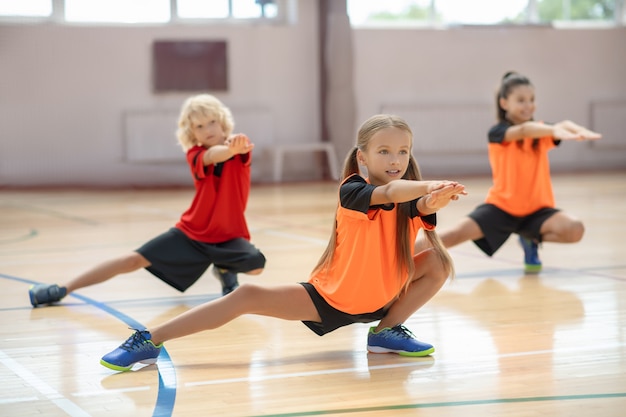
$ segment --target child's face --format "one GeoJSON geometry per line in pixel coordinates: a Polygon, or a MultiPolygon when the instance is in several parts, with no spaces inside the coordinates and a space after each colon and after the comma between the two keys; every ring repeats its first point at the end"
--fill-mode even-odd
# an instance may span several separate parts
{"type": "Polygon", "coordinates": [[[226,139],[226,135],[221,124],[216,116],[212,115],[206,116],[196,114],[191,117],[191,129],[197,144],[208,148],[215,145],[223,144],[226,139]]]}
{"type": "Polygon", "coordinates": [[[520,86],[513,87],[507,98],[500,98],[500,105],[506,112],[506,116],[508,120],[515,124],[519,124],[533,119],[533,115],[535,110],[535,99],[534,88],[529,85],[518,85],[520,86]]]}
{"type": "Polygon", "coordinates": [[[365,152],[359,151],[357,156],[360,163],[367,168],[369,180],[374,185],[383,185],[393,180],[400,179],[406,172],[410,159],[412,138],[409,132],[403,130],[395,127],[389,127],[376,132],[371,138],[368,144],[365,152]]]}

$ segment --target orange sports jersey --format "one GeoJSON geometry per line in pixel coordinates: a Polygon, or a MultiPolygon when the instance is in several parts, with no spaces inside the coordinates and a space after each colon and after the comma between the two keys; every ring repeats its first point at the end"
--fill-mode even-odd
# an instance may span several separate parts
{"type": "MultiPolygon", "coordinates": [[[[340,204],[336,213],[336,246],[333,259],[328,269],[314,271],[309,280],[323,298],[333,307],[348,314],[359,314],[373,312],[383,307],[399,293],[408,278],[406,269],[399,277],[396,255],[396,217],[397,205],[370,206],[371,195],[375,187],[355,173],[343,182],[340,189],[340,204]]],[[[436,222],[436,215],[424,216],[423,220],[417,211],[417,200],[413,200],[411,206],[411,217],[409,221],[411,249],[420,228],[434,230],[436,222]]]]}
{"type": "Polygon", "coordinates": [[[220,243],[237,238],[251,239],[244,214],[250,190],[250,176],[251,154],[239,154],[224,162],[207,166],[203,165],[203,156],[207,149],[201,146],[195,146],[187,151],[187,159],[194,181],[196,192],[190,207],[182,215],[176,226],[187,235],[190,239],[207,243],[220,243]]]}
{"type": "MultiPolygon", "coordinates": [[[[542,208],[554,207],[555,203],[550,176],[550,170],[548,152],[557,145],[551,136],[539,138],[537,149],[532,148],[534,139],[530,138],[524,139],[519,147],[519,141],[497,142],[492,138],[490,131],[489,156],[492,171],[493,185],[489,190],[485,201],[514,216],[521,217],[528,215],[542,208]]],[[[506,123],[498,126],[506,128],[506,123]]],[[[504,131],[502,130],[502,140],[504,131]]]]}

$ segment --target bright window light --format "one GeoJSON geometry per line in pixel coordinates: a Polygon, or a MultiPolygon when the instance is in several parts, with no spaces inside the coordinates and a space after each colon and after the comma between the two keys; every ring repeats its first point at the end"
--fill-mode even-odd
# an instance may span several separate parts
{"type": "Polygon", "coordinates": [[[264,7],[256,0],[233,0],[233,17],[238,18],[244,18],[276,17],[277,11],[276,4],[269,2],[264,7]]]}
{"type": "Polygon", "coordinates": [[[229,17],[229,0],[213,0],[209,1],[205,0],[177,0],[177,11],[180,18],[196,19],[207,18],[225,18],[229,17]]]}
{"type": "MultiPolygon", "coordinates": [[[[347,0],[347,11],[352,25],[357,25],[365,23],[372,20],[379,20],[379,17],[386,16],[388,17],[395,16],[409,15],[411,8],[416,7],[425,10],[430,9],[431,0],[388,0],[384,1],[376,0],[347,0]]],[[[389,19],[391,24],[396,19],[389,19]]]]}
{"type": "Polygon", "coordinates": [[[513,21],[517,19],[526,12],[528,0],[476,0],[472,1],[462,0],[436,0],[436,14],[440,17],[442,22],[447,23],[472,24],[495,24],[507,21],[513,21]]]}
{"type": "Polygon", "coordinates": [[[107,22],[130,23],[161,23],[170,21],[170,0],[65,0],[65,19],[70,22],[107,22]]]}
{"type": "Polygon", "coordinates": [[[532,15],[528,14],[532,0],[385,0],[347,0],[348,15],[353,26],[365,25],[386,26],[391,27],[411,23],[444,24],[453,25],[458,24],[489,25],[494,24],[567,21],[614,21],[615,11],[619,11],[618,3],[626,0],[535,0],[532,15]]]}
{"type": "Polygon", "coordinates": [[[51,16],[52,12],[52,0],[0,0],[0,15],[5,16],[22,16],[35,17],[39,16],[44,17],[51,16]]]}

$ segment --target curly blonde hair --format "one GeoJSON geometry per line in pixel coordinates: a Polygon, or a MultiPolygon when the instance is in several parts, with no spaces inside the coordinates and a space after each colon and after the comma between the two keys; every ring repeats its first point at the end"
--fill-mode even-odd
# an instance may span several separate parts
{"type": "Polygon", "coordinates": [[[209,94],[200,94],[188,98],[182,105],[178,121],[178,127],[176,134],[179,143],[185,152],[196,144],[192,129],[192,118],[197,117],[217,117],[227,137],[232,134],[234,127],[234,120],[230,109],[223,104],[219,99],[209,94]]]}

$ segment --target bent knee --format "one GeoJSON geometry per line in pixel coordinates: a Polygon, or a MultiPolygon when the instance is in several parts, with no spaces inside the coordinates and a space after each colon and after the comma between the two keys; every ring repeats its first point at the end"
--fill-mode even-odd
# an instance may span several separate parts
{"type": "Polygon", "coordinates": [[[568,240],[573,243],[578,242],[581,240],[584,234],[585,230],[584,226],[582,222],[577,220],[577,221],[573,222],[573,223],[569,229],[568,234],[568,240]]]}
{"type": "Polygon", "coordinates": [[[451,273],[451,265],[445,265],[442,258],[434,248],[428,248],[414,257],[415,266],[416,268],[417,276],[428,276],[437,281],[445,282],[451,273]]]}
{"type": "Polygon", "coordinates": [[[244,283],[239,286],[235,292],[240,296],[245,297],[254,298],[260,294],[265,289],[259,285],[250,283],[244,283]]]}
{"type": "Polygon", "coordinates": [[[562,227],[557,233],[557,242],[566,243],[575,243],[581,240],[584,234],[584,226],[582,222],[578,220],[573,220],[562,226],[562,227]]]}
{"type": "Polygon", "coordinates": [[[247,283],[243,283],[236,289],[226,296],[228,298],[234,303],[244,309],[246,313],[257,314],[267,298],[267,289],[259,285],[247,283]]]}

